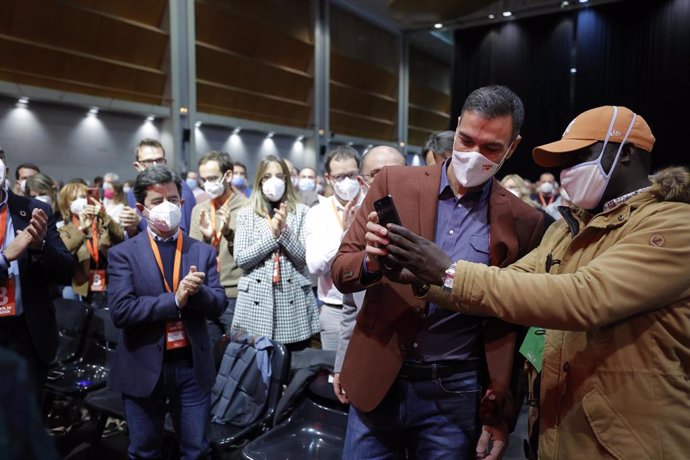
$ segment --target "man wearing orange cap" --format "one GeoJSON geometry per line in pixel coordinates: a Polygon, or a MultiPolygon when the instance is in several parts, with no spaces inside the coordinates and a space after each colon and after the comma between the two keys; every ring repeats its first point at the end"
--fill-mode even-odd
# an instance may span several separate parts
{"type": "MultiPolygon", "coordinates": [[[[649,178],[650,154],[655,140],[644,118],[623,107],[606,106],[586,111],[571,121],[561,140],[535,148],[532,156],[541,167],[562,167],[561,182],[574,206],[560,209],[564,218],[550,227],[538,248],[505,269],[460,261],[454,263],[429,242],[399,226],[380,227],[370,215],[369,232],[388,239],[388,259],[405,267],[400,280],[412,283],[416,292],[427,300],[462,313],[495,316],[509,322],[543,328],[529,333],[522,349],[541,375],[539,443],[539,457],[549,459],[594,458],[687,458],[688,428],[690,424],[690,272],[690,172],[685,168],[668,168],[649,178]]],[[[531,457],[536,459],[535,446],[531,446],[531,457]]]]}

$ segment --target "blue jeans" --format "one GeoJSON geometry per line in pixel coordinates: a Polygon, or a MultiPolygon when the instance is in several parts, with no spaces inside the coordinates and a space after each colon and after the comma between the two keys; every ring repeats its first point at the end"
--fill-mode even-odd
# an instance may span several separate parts
{"type": "Polygon", "coordinates": [[[164,363],[161,376],[150,397],[138,398],[123,394],[123,403],[125,415],[129,430],[130,442],[128,450],[129,458],[148,459],[161,458],[164,429],[164,420],[166,412],[170,412],[179,441],[181,459],[194,459],[203,458],[210,451],[206,435],[206,429],[209,422],[210,392],[203,392],[197,384],[194,369],[185,362],[164,363]]]}
{"type": "Polygon", "coordinates": [[[351,406],[348,418],[348,423],[343,455],[343,459],[397,459],[408,458],[431,459],[474,459],[476,444],[479,434],[478,408],[481,392],[477,371],[469,371],[434,380],[411,381],[398,377],[380,404],[371,412],[362,412],[351,406]]]}

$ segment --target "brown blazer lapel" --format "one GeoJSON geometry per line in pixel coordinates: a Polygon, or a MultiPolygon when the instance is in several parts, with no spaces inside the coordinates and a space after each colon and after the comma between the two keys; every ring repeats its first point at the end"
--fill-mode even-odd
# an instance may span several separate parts
{"type": "Polygon", "coordinates": [[[435,230],[436,216],[438,204],[438,192],[441,175],[441,167],[426,167],[424,173],[420,178],[418,198],[419,196],[419,205],[418,209],[420,236],[428,240],[433,241],[435,237],[435,230]]]}
{"type": "Polygon", "coordinates": [[[504,267],[508,265],[516,259],[519,251],[518,245],[517,232],[515,225],[515,219],[510,201],[506,194],[511,192],[506,191],[494,178],[489,201],[489,220],[491,228],[490,233],[490,265],[495,266],[504,267]]]}

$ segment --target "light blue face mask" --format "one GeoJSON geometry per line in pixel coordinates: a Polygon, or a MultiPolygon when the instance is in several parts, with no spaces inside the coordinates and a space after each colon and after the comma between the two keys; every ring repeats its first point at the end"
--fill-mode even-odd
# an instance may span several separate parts
{"type": "Polygon", "coordinates": [[[241,176],[234,176],[232,180],[232,185],[239,188],[245,187],[247,185],[247,181],[245,177],[241,176]]]}
{"type": "Polygon", "coordinates": [[[198,183],[196,179],[188,178],[185,181],[189,188],[192,190],[196,189],[198,187],[198,183]]]}

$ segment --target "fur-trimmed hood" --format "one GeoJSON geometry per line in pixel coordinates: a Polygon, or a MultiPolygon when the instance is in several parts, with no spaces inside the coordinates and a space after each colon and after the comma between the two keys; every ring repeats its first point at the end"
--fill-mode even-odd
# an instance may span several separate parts
{"type": "Polygon", "coordinates": [[[659,171],[650,178],[653,184],[651,191],[659,200],[664,201],[679,202],[690,203],[690,170],[685,167],[670,167],[659,171]]]}

